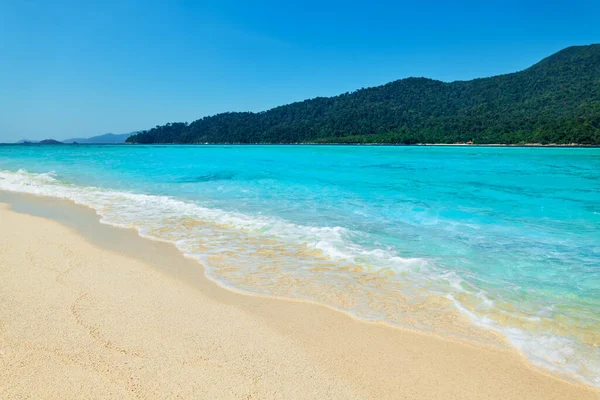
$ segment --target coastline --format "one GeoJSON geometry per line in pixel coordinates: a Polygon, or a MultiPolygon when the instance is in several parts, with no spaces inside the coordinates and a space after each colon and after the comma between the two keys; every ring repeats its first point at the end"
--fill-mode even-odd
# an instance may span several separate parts
{"type": "Polygon", "coordinates": [[[572,143],[570,144],[547,144],[535,143],[513,144],[494,143],[490,144],[458,143],[424,143],[412,144],[390,143],[319,143],[315,142],[297,143],[193,143],[153,143],[149,144],[139,143],[63,143],[53,144],[31,143],[0,143],[0,146],[60,146],[64,145],[83,146],[124,146],[122,145],[133,146],[378,146],[401,147],[503,147],[526,148],[600,148],[600,145],[592,145],[572,143]]]}
{"type": "Polygon", "coordinates": [[[100,397],[109,393],[114,397],[162,397],[175,395],[225,398],[251,396],[262,398],[473,398],[579,398],[600,398],[600,392],[592,388],[566,381],[534,367],[514,349],[501,349],[479,344],[455,341],[382,324],[359,321],[333,309],[311,303],[239,294],[220,287],[205,277],[201,264],[186,258],[171,244],[140,238],[135,231],[100,224],[94,211],[65,201],[0,192],[0,201],[12,205],[0,207],[2,244],[0,270],[6,288],[0,293],[4,307],[0,308],[1,344],[0,392],[10,396],[47,394],[51,397],[100,397]]]}

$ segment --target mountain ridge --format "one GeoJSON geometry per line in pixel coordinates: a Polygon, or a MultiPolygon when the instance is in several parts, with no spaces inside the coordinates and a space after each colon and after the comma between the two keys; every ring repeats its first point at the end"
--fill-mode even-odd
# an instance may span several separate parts
{"type": "Polygon", "coordinates": [[[276,107],[262,112],[228,112],[202,118],[190,123],[170,123],[133,135],[127,139],[128,143],[384,143],[395,144],[438,143],[521,144],[525,143],[564,144],[574,143],[592,145],[600,145],[600,44],[567,47],[521,71],[466,81],[443,82],[427,78],[410,77],[374,87],[361,89],[331,97],[319,97],[276,107]]]}
{"type": "Polygon", "coordinates": [[[63,143],[94,144],[116,144],[125,143],[126,139],[132,135],[137,133],[136,131],[128,133],[120,134],[108,133],[87,138],[75,138],[67,139],[62,141],[63,143]]]}

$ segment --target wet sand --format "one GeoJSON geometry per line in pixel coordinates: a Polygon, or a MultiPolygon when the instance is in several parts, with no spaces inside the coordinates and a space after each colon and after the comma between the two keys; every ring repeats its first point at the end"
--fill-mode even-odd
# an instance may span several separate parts
{"type": "Polygon", "coordinates": [[[0,398],[229,398],[455,399],[600,399],[600,391],[553,376],[533,366],[515,350],[447,339],[376,323],[362,322],[323,306],[302,302],[243,295],[222,288],[205,278],[200,264],[184,257],[170,244],[140,238],[135,231],[100,224],[94,211],[63,201],[0,193],[0,328],[0,398]]]}

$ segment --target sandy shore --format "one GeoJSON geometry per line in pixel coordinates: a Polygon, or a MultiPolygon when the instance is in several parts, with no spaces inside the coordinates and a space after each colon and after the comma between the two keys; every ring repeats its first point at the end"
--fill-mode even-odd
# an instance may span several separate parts
{"type": "Polygon", "coordinates": [[[378,324],[357,321],[344,314],[314,304],[241,295],[221,288],[203,277],[202,268],[194,261],[185,258],[171,245],[139,238],[135,232],[99,224],[93,211],[64,202],[41,200],[20,200],[12,206],[0,204],[0,398],[213,398],[268,399],[272,398],[407,399],[600,399],[600,391],[565,381],[534,368],[517,351],[458,342],[378,324]]]}

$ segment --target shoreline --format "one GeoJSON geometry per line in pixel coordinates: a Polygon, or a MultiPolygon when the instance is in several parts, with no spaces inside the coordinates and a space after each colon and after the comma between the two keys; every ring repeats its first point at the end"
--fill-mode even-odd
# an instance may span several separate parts
{"type": "MultiPolygon", "coordinates": [[[[185,271],[177,270],[175,276],[198,286],[209,284],[214,285],[220,290],[240,296],[287,302],[295,302],[324,308],[343,315],[357,322],[378,325],[391,329],[397,329],[446,341],[501,350],[514,349],[529,363],[531,367],[551,376],[576,384],[586,385],[577,377],[542,368],[531,363],[527,357],[511,344],[503,334],[490,328],[478,325],[464,314],[457,313],[475,332],[461,335],[457,332],[439,332],[423,330],[408,326],[403,326],[382,320],[374,320],[362,318],[347,310],[341,309],[329,304],[309,299],[250,292],[225,284],[207,273],[205,265],[196,257],[186,255],[175,243],[150,236],[142,235],[137,228],[121,226],[100,222],[102,217],[94,208],[67,200],[46,196],[0,190],[0,203],[10,204],[11,210],[56,221],[79,232],[88,240],[101,247],[136,258],[141,258],[150,264],[155,261],[148,257],[142,257],[130,247],[114,241],[110,236],[112,230],[132,232],[135,236],[124,240],[129,241],[138,239],[162,244],[172,248],[186,263],[190,260],[194,266],[185,271]],[[87,224],[82,222],[91,219],[99,225],[87,224]],[[80,217],[72,219],[72,212],[78,213],[80,217]],[[110,228],[99,234],[98,230],[104,227],[110,228]],[[478,337],[476,331],[483,335],[478,337]]],[[[152,266],[170,274],[174,272],[170,268],[157,264],[152,266]]]]}
{"type": "MultiPolygon", "coordinates": [[[[326,397],[363,397],[367,395],[396,398],[403,394],[419,398],[480,398],[484,392],[493,398],[599,398],[600,392],[591,387],[568,381],[534,366],[514,349],[499,349],[476,343],[463,343],[408,329],[359,320],[329,307],[309,302],[243,294],[223,288],[205,276],[201,264],[184,256],[171,244],[140,237],[135,230],[100,224],[94,210],[62,200],[26,195],[0,192],[0,202],[11,204],[11,211],[0,209],[16,221],[28,219],[28,223],[49,230],[67,231],[71,240],[83,242],[107,258],[126,258],[119,263],[124,269],[131,263],[140,264],[140,271],[159,273],[160,277],[151,281],[158,289],[186,286],[185,302],[198,302],[197,296],[205,299],[197,303],[208,310],[224,306],[237,310],[239,318],[252,318],[253,327],[274,341],[284,338],[297,345],[298,362],[306,362],[307,368],[318,367],[325,371],[319,379],[330,383],[342,379],[355,392],[343,393],[339,391],[326,397]],[[418,388],[405,386],[407,381],[420,382],[418,388]],[[437,385],[429,385],[424,381],[435,381],[437,385]]],[[[252,344],[254,331],[233,332],[224,324],[214,340],[226,333],[230,340],[248,339],[252,344]]],[[[291,376],[291,380],[282,379],[289,384],[301,386],[299,376],[291,376]]],[[[196,309],[188,309],[182,305],[184,316],[192,319],[196,309]]],[[[91,277],[83,274],[78,283],[89,286],[91,277]]],[[[113,268],[109,281],[120,282],[121,278],[113,268]]],[[[142,317],[154,311],[137,305],[142,317]]],[[[285,356],[285,351],[277,350],[270,355],[275,358],[285,356]]],[[[109,285],[103,294],[113,296],[112,289],[109,285]]],[[[172,345],[179,349],[182,345],[173,338],[172,345]]],[[[126,336],[132,332],[121,328],[120,334],[126,336]]],[[[2,232],[8,241],[12,239],[8,232],[2,232]]],[[[190,332],[202,328],[192,324],[190,332]]],[[[105,324],[112,316],[103,314],[105,324]]],[[[270,397],[263,392],[258,391],[259,397],[270,397]]],[[[99,323],[97,330],[102,331],[105,325],[99,323]]],[[[314,390],[324,389],[316,383],[314,390]]],[[[123,282],[134,287],[134,281],[123,282]]],[[[251,368],[254,360],[246,360],[251,368]]],[[[118,334],[110,342],[119,340],[118,334]]],[[[63,246],[71,247],[68,240],[63,246]]],[[[1,231],[11,231],[6,227],[1,231]]],[[[276,386],[282,382],[272,382],[276,386]]]]}
{"type": "Polygon", "coordinates": [[[518,148],[600,148],[600,145],[596,145],[578,144],[574,143],[570,144],[543,144],[539,143],[507,144],[498,143],[486,144],[462,143],[423,143],[413,144],[391,143],[318,143],[314,142],[300,143],[225,143],[152,143],[148,144],[140,143],[59,143],[55,144],[33,143],[0,143],[0,146],[60,146],[64,145],[73,146],[141,146],[366,146],[399,147],[490,147],[499,148],[503,147],[518,148]]]}

